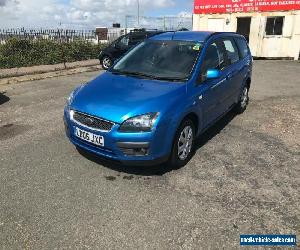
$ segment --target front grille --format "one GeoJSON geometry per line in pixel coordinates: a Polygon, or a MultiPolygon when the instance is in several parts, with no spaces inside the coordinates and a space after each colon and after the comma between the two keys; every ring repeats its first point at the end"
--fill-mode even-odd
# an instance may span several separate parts
{"type": "Polygon", "coordinates": [[[112,128],[114,124],[114,123],[107,121],[91,116],[75,111],[74,110],[73,116],[73,120],[78,123],[87,127],[103,131],[110,131],[112,128]]]}

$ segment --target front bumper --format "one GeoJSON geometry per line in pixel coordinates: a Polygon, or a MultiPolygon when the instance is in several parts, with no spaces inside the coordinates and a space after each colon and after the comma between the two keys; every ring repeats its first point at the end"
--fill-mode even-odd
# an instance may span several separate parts
{"type": "Polygon", "coordinates": [[[163,126],[151,132],[143,133],[123,133],[118,131],[120,124],[115,124],[110,132],[101,132],[90,128],[84,127],[70,119],[69,110],[65,107],[64,114],[64,120],[66,135],[73,144],[88,151],[108,159],[119,161],[126,165],[156,165],[164,162],[168,159],[170,152],[169,142],[165,132],[165,128],[163,126]],[[83,140],[75,136],[75,126],[81,129],[104,137],[104,147],[97,146],[83,140]]]}

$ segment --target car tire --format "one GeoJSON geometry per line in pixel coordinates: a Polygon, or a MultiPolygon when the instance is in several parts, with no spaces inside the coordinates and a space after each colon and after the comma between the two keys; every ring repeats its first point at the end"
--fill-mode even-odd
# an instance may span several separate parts
{"type": "Polygon", "coordinates": [[[238,114],[242,114],[246,109],[249,102],[249,90],[248,86],[245,85],[242,89],[241,94],[240,92],[239,100],[235,107],[235,112],[238,114]]]}
{"type": "Polygon", "coordinates": [[[189,119],[185,119],[181,124],[177,130],[173,142],[172,151],[169,160],[169,164],[173,169],[177,169],[187,164],[191,158],[193,154],[194,143],[195,139],[195,128],[194,123],[189,119]]]}
{"type": "Polygon", "coordinates": [[[104,56],[101,61],[101,62],[103,69],[107,70],[108,69],[112,66],[113,62],[112,59],[108,56],[104,56]]]}

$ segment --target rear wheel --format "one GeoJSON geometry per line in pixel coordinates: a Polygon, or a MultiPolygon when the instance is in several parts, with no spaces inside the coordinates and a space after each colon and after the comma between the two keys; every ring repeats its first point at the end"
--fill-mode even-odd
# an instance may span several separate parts
{"type": "Polygon", "coordinates": [[[236,113],[240,114],[244,112],[246,109],[249,102],[249,90],[247,86],[244,86],[241,92],[240,96],[239,101],[236,105],[235,109],[236,113]]]}
{"type": "Polygon", "coordinates": [[[102,60],[102,66],[105,70],[109,69],[112,65],[112,61],[110,57],[106,56],[104,56],[102,60]]]}
{"type": "Polygon", "coordinates": [[[174,168],[178,168],[183,166],[187,164],[190,159],[191,159],[193,151],[195,135],[195,127],[193,123],[190,119],[187,119],[182,122],[177,131],[173,142],[173,146],[171,155],[169,160],[169,164],[174,168]]]}

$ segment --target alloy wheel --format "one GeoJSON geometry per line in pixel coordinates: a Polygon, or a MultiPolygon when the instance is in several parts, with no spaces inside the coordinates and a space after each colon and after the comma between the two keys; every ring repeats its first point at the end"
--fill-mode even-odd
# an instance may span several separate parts
{"type": "Polygon", "coordinates": [[[245,108],[247,106],[248,100],[248,88],[246,87],[244,87],[241,97],[240,103],[241,107],[241,108],[245,108]]]}
{"type": "Polygon", "coordinates": [[[186,126],[181,132],[178,141],[178,156],[180,160],[184,161],[189,155],[192,149],[193,141],[193,130],[191,126],[186,126]]]}
{"type": "Polygon", "coordinates": [[[104,57],[106,58],[103,58],[102,64],[105,69],[109,69],[107,68],[111,67],[111,65],[112,63],[110,58],[108,57],[104,57]]]}

